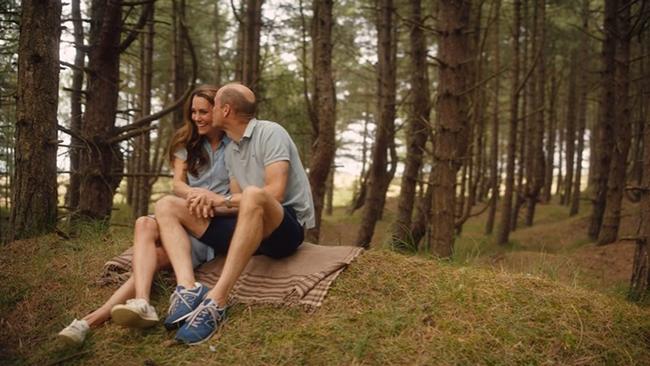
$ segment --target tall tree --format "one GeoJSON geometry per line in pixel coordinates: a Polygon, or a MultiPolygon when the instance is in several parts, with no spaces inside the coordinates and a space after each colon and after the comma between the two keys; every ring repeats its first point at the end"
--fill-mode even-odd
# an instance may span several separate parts
{"type": "Polygon", "coordinates": [[[593,240],[597,239],[601,229],[606,200],[607,186],[611,162],[611,153],[614,144],[613,135],[613,130],[615,122],[615,90],[614,86],[616,79],[615,75],[616,63],[615,56],[616,48],[617,24],[616,17],[619,0],[605,0],[604,29],[604,35],[602,50],[601,94],[599,118],[594,137],[597,139],[595,152],[596,156],[595,163],[591,169],[593,176],[594,196],[592,200],[592,211],[588,233],[589,237],[593,240]]]}
{"type": "Polygon", "coordinates": [[[18,74],[15,141],[15,172],[9,228],[10,227],[9,241],[27,237],[52,230],[56,224],[57,210],[57,182],[56,178],[57,124],[59,70],[59,50],[61,11],[62,6],[61,1],[43,1],[23,0],[22,5],[18,58],[18,74]]]}
{"type": "Polygon", "coordinates": [[[262,7],[265,0],[246,0],[244,8],[244,2],[242,2],[242,10],[245,12],[238,15],[239,25],[238,45],[237,56],[239,64],[236,70],[241,73],[236,77],[245,85],[246,85],[254,91],[259,94],[259,85],[261,73],[260,66],[260,37],[262,25],[262,7]]]}
{"type": "Polygon", "coordinates": [[[311,114],[314,132],[313,148],[309,165],[309,179],[315,208],[316,226],[309,233],[309,238],[313,241],[318,242],[325,194],[327,186],[326,182],[333,164],[336,147],[336,102],[334,82],[332,74],[332,32],[333,20],[332,16],[333,0],[313,0],[313,17],[311,29],[312,44],[313,84],[312,109],[315,113],[311,114]]]}
{"type": "MultiPolygon", "coordinates": [[[[177,99],[182,96],[186,87],[187,81],[185,70],[185,44],[182,33],[185,22],[186,5],[185,0],[172,0],[172,30],[173,34],[172,49],[172,60],[173,99],[177,99]]],[[[183,111],[181,105],[174,110],[172,120],[175,129],[179,129],[183,124],[183,111]]]]}
{"type": "Polygon", "coordinates": [[[581,193],[580,191],[582,178],[583,156],[585,139],[584,137],[585,133],[587,116],[588,76],[589,65],[590,65],[588,54],[589,40],[588,34],[589,8],[589,0],[583,0],[582,11],[582,30],[581,41],[579,47],[579,59],[582,66],[578,71],[579,75],[578,86],[578,96],[579,100],[578,105],[577,130],[577,143],[575,176],[570,207],[570,216],[577,215],[579,209],[581,193]]]}
{"type": "Polygon", "coordinates": [[[568,94],[565,125],[566,127],[565,139],[566,143],[566,164],[565,185],[564,192],[561,198],[561,204],[569,204],[571,200],[573,184],[573,178],[575,159],[576,122],[577,116],[577,105],[578,103],[577,96],[578,54],[576,50],[572,50],[570,57],[570,64],[568,90],[568,94]]]}
{"type": "Polygon", "coordinates": [[[511,230],[512,218],[512,209],[515,174],[515,163],[517,132],[518,118],[518,104],[520,88],[519,75],[520,62],[519,57],[520,50],[519,40],[520,36],[521,16],[520,12],[521,6],[521,0],[514,0],[514,18],[512,27],[513,43],[512,58],[513,56],[512,69],[511,96],[510,101],[510,115],[507,150],[507,163],[506,170],[505,189],[497,238],[497,243],[501,245],[507,244],[511,230]]]}
{"type": "Polygon", "coordinates": [[[378,58],[377,67],[378,83],[377,90],[378,96],[377,100],[376,127],[375,141],[372,151],[372,163],[369,170],[368,185],[365,203],[363,208],[362,219],[356,242],[358,246],[369,247],[376,223],[381,216],[384,207],[387,189],[394,175],[396,167],[396,157],[394,145],[396,102],[396,54],[397,46],[396,29],[393,21],[395,9],[392,0],[378,0],[376,4],[377,49],[378,58]],[[391,152],[391,163],[388,171],[385,169],[389,166],[388,159],[388,152],[389,148],[391,152]]]}
{"type": "Polygon", "coordinates": [[[425,146],[430,129],[429,119],[431,107],[430,102],[429,79],[428,75],[426,38],[422,16],[421,0],[411,0],[409,25],[410,29],[410,38],[411,96],[412,102],[407,121],[407,152],[401,184],[397,216],[393,229],[393,246],[399,246],[405,243],[412,245],[410,229],[415,197],[417,181],[422,164],[425,146]]]}
{"type": "MultiPolygon", "coordinates": [[[[71,13],[72,17],[75,52],[74,65],[70,98],[70,106],[71,118],[70,129],[77,135],[81,133],[82,119],[82,92],[84,76],[83,72],[85,61],[84,32],[80,8],[80,0],[71,0],[71,13]]],[[[71,174],[69,187],[66,196],[68,207],[73,210],[77,208],[79,201],[80,177],[78,172],[79,168],[79,163],[82,141],[75,136],[71,136],[70,165],[71,174]]]]}
{"type": "Polygon", "coordinates": [[[616,35],[615,68],[615,122],[613,126],[614,136],[614,143],[607,186],[605,207],[601,229],[598,236],[598,245],[613,243],[617,238],[621,217],[622,201],[626,182],[627,162],[630,146],[631,133],[630,129],[629,78],[630,43],[632,34],[630,16],[631,0],[619,0],[616,15],[617,31],[616,35]]]}
{"type": "Polygon", "coordinates": [[[434,140],[434,164],[435,175],[432,187],[433,191],[430,242],[431,252],[440,257],[450,257],[453,249],[455,226],[455,196],[456,176],[467,151],[470,124],[468,114],[467,92],[469,81],[467,77],[469,53],[468,48],[469,42],[470,0],[441,0],[439,4],[438,14],[439,44],[439,82],[438,86],[436,134],[434,140]]]}
{"type": "Polygon", "coordinates": [[[499,193],[498,165],[499,157],[499,100],[501,80],[500,79],[500,66],[501,62],[500,49],[500,22],[501,0],[496,0],[495,10],[496,8],[494,30],[494,72],[497,74],[494,80],[493,101],[493,106],[492,127],[490,148],[491,152],[490,161],[490,187],[491,195],[489,205],[488,217],[486,221],[486,234],[490,234],[493,232],[499,193]]]}
{"type": "MultiPolygon", "coordinates": [[[[151,140],[149,130],[136,138],[134,146],[136,165],[135,189],[136,194],[133,204],[133,214],[134,218],[147,215],[151,191],[151,186],[150,181],[154,180],[147,174],[151,172],[150,156],[151,140]]],[[[140,88],[139,92],[140,118],[151,114],[151,99],[153,59],[154,39],[154,11],[152,10],[149,14],[145,30],[141,38],[140,88]]]]}
{"type": "Polygon", "coordinates": [[[136,37],[139,30],[145,23],[149,12],[152,8],[152,3],[144,4],[139,21],[120,43],[120,38],[122,27],[122,1],[94,0],[91,5],[91,22],[88,58],[88,86],[85,110],[81,136],[90,147],[82,155],[80,162],[80,173],[82,177],[80,192],[79,212],[81,216],[104,220],[110,217],[113,195],[121,179],[124,163],[120,149],[112,138],[116,135],[115,122],[118,94],[120,53],[128,48],[136,37]]]}
{"type": "Polygon", "coordinates": [[[534,19],[534,56],[535,80],[533,86],[535,94],[533,99],[534,118],[531,118],[530,122],[533,126],[530,130],[531,135],[530,155],[531,169],[529,172],[530,184],[527,191],[527,202],[526,225],[530,227],[533,223],[536,206],[540,199],[540,192],[544,185],[545,169],[545,158],[543,149],[545,120],[545,81],[546,77],[545,58],[545,0],[535,0],[534,19]]]}

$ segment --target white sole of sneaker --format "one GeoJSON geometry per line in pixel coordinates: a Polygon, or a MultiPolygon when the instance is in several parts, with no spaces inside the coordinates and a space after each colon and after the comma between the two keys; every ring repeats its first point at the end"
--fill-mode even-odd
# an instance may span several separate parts
{"type": "Polygon", "coordinates": [[[128,308],[120,306],[115,306],[111,311],[111,317],[114,323],[123,326],[133,328],[148,328],[156,325],[160,321],[157,319],[150,319],[141,317],[141,315],[135,312],[128,308]]]}

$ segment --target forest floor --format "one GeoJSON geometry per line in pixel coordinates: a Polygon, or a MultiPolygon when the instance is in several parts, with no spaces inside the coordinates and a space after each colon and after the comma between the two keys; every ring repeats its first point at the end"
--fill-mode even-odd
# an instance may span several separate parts
{"type": "MultiPolygon", "coordinates": [[[[633,243],[624,241],[598,248],[585,237],[589,207],[583,207],[583,214],[569,219],[567,208],[555,204],[540,205],[534,226],[514,231],[508,247],[497,247],[484,232],[485,215],[469,219],[457,241],[454,258],[450,261],[433,260],[425,252],[408,255],[388,251],[386,242],[396,204],[389,199],[383,219],[378,225],[372,247],[348,268],[335,283],[321,309],[309,314],[298,308],[234,305],[228,321],[209,343],[190,348],[173,344],[173,335],[160,326],[146,331],[133,331],[108,324],[93,332],[82,348],[68,349],[56,341],[55,334],[66,324],[102,303],[114,289],[94,284],[105,261],[130,245],[130,227],[117,226],[103,234],[96,228],[84,226],[77,237],[68,240],[52,235],[11,243],[0,250],[0,364],[92,364],[152,365],[209,363],[242,364],[509,364],[650,364],[650,308],[625,302],[634,248],[633,243]]],[[[336,208],[333,215],[324,217],[323,245],[353,245],[361,214],[347,215],[344,208],[336,208]]],[[[171,288],[160,280],[151,299],[160,314],[164,314],[171,288]]],[[[638,209],[634,205],[625,205],[622,237],[636,232],[638,209]]]]}

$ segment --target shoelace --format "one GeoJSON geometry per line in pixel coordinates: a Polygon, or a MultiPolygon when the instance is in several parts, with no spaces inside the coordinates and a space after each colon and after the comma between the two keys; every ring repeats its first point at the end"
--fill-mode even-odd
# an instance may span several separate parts
{"type": "Polygon", "coordinates": [[[204,319],[210,316],[217,322],[221,321],[223,317],[224,310],[218,308],[213,302],[208,304],[200,304],[188,321],[189,327],[197,328],[200,324],[204,322],[204,319]]]}
{"type": "Polygon", "coordinates": [[[183,289],[183,290],[178,291],[174,291],[170,299],[170,305],[169,314],[173,314],[180,305],[180,301],[181,302],[187,307],[191,309],[192,306],[189,303],[183,296],[183,292],[186,295],[190,295],[190,298],[195,298],[197,295],[188,290],[183,289]]]}

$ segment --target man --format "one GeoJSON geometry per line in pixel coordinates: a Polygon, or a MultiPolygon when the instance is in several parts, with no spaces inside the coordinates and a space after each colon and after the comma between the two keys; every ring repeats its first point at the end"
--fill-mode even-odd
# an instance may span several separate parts
{"type": "Polygon", "coordinates": [[[232,196],[213,193],[190,197],[185,200],[170,196],[158,201],[155,212],[160,228],[161,239],[173,266],[178,285],[171,298],[169,314],[165,322],[165,327],[172,328],[184,322],[176,335],[177,340],[190,344],[198,344],[210,338],[224,319],[229,294],[253,254],[263,254],[279,259],[292,254],[303,241],[304,229],[312,228],[315,223],[313,204],[308,180],[295,145],[284,128],[273,122],[255,119],[256,100],[253,92],[242,84],[226,84],[216,93],[213,114],[213,125],[224,130],[232,141],[226,149],[225,156],[232,196]],[[214,288],[210,290],[195,281],[191,263],[189,245],[183,227],[219,252],[227,252],[223,270],[214,288]],[[231,217],[220,215],[232,208],[239,208],[236,221],[231,217]]]}

